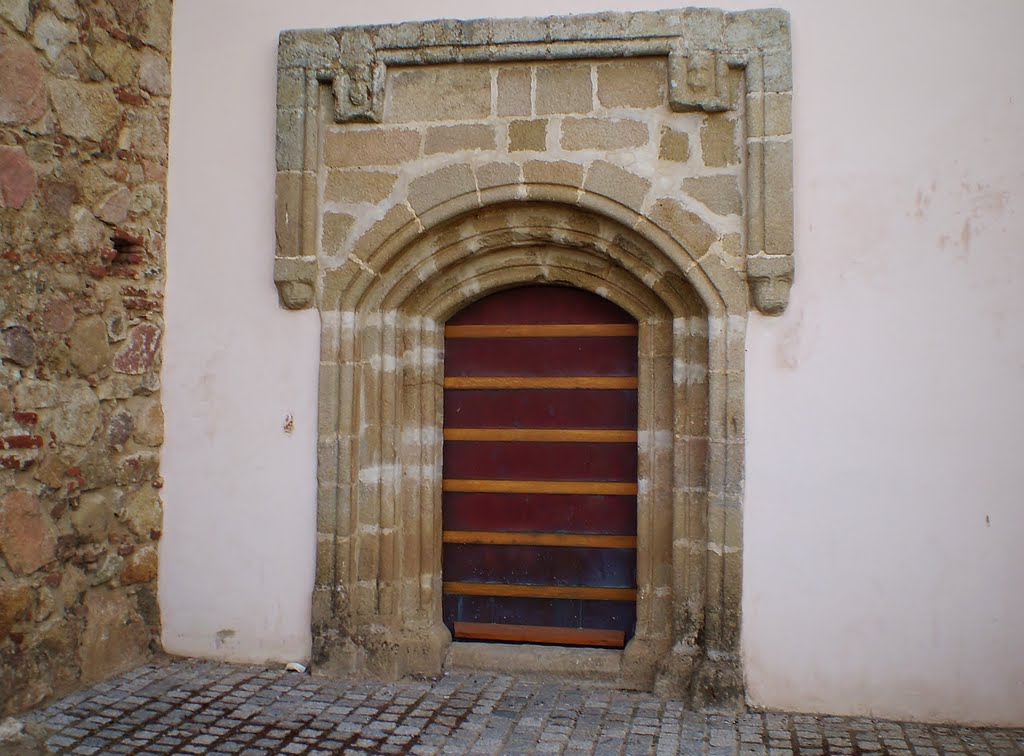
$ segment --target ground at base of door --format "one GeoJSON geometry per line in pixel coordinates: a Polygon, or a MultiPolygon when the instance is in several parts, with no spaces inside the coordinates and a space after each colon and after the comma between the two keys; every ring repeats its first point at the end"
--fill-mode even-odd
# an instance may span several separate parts
{"type": "Polygon", "coordinates": [[[618,691],[577,682],[524,679],[501,674],[453,672],[436,679],[409,679],[394,683],[324,679],[278,669],[195,660],[167,659],[153,662],[0,725],[8,733],[22,729],[21,747],[16,733],[0,744],[0,754],[58,753],[63,754],[606,754],[700,754],[705,756],[866,755],[1024,754],[1024,729],[983,729],[903,723],[869,719],[758,712],[736,714],[688,711],[682,703],[643,693],[618,691]],[[34,738],[44,745],[31,747],[34,738]]]}

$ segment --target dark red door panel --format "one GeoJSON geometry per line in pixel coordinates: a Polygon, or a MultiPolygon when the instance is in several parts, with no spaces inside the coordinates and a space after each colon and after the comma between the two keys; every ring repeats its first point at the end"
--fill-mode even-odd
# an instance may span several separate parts
{"type": "Polygon", "coordinates": [[[443,617],[457,639],[621,647],[632,635],[635,624],[636,564],[636,513],[637,331],[635,321],[618,307],[588,292],[569,288],[532,286],[508,290],[478,301],[450,319],[446,327],[443,476],[443,617]]]}

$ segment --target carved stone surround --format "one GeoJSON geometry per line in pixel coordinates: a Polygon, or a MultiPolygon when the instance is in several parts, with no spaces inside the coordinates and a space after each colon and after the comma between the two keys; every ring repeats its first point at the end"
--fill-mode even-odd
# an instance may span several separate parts
{"type": "Polygon", "coordinates": [[[277,154],[277,253],[274,276],[285,308],[319,308],[322,322],[319,425],[318,553],[313,605],[314,669],[327,673],[438,673],[451,639],[441,621],[441,389],[444,320],[486,293],[525,283],[556,282],[593,290],[631,312],[640,324],[638,555],[638,629],[632,642],[611,658],[620,684],[707,700],[737,700],[743,689],[739,652],[742,534],[744,337],[749,308],[773,315],[785,308],[793,273],[789,16],[776,10],[734,13],[690,10],[513,20],[449,21],[282,33],[279,46],[277,154]]]}

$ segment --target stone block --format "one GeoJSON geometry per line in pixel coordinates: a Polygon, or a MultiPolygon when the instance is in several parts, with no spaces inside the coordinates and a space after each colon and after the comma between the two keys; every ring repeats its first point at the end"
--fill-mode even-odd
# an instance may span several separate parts
{"type": "MultiPolygon", "coordinates": [[[[380,246],[401,229],[405,226],[415,221],[415,216],[406,204],[400,204],[391,208],[384,217],[363,234],[353,246],[352,254],[361,260],[367,261],[380,246]]],[[[429,192],[429,186],[423,189],[425,194],[429,192]]],[[[467,166],[460,166],[468,170],[467,166]]]]}
{"type": "Polygon", "coordinates": [[[641,209],[645,198],[650,189],[651,185],[649,181],[613,164],[603,161],[595,161],[589,168],[584,185],[585,189],[610,198],[637,211],[641,209]]]}
{"type": "Polygon", "coordinates": [[[110,89],[100,84],[88,84],[60,79],[55,79],[50,82],[50,92],[61,131],[71,137],[96,141],[101,141],[118,123],[121,112],[121,108],[110,89]]]}
{"type": "Polygon", "coordinates": [[[686,209],[677,201],[669,199],[661,199],[656,202],[649,213],[650,220],[672,236],[696,259],[704,255],[717,237],[715,231],[697,215],[686,209]]]}
{"type": "Polygon", "coordinates": [[[409,204],[417,214],[421,214],[427,210],[455,197],[469,193],[475,193],[477,188],[472,169],[466,164],[455,164],[440,169],[416,179],[410,183],[408,195],[409,204]]]}
{"type": "Polygon", "coordinates": [[[105,589],[100,589],[87,592],[84,602],[86,621],[81,637],[80,652],[82,667],[82,682],[88,684],[141,665],[148,658],[149,634],[141,617],[124,593],[105,589]]]}
{"type": "Polygon", "coordinates": [[[70,334],[70,356],[71,362],[84,377],[94,374],[101,368],[109,365],[110,355],[110,349],[107,336],[107,326],[99,316],[92,316],[78,320],[70,334]]]}
{"type": "Polygon", "coordinates": [[[727,114],[722,113],[706,115],[700,131],[703,162],[707,167],[721,167],[738,164],[740,158],[737,140],[737,120],[727,114]]]}
{"type": "Polygon", "coordinates": [[[401,68],[389,69],[387,79],[387,91],[384,120],[390,123],[403,123],[425,121],[448,121],[482,119],[491,114],[491,72],[487,65],[452,64],[437,66],[401,68]]]}
{"type": "Polygon", "coordinates": [[[749,137],[774,136],[784,136],[792,133],[791,101],[793,96],[789,93],[773,93],[769,92],[755,96],[749,96],[747,102],[748,115],[749,137]]]}
{"type": "Polygon", "coordinates": [[[458,124],[460,125],[429,127],[426,132],[424,142],[424,154],[450,153],[466,150],[496,150],[497,142],[495,130],[493,126],[486,124],[458,124]]]}
{"type": "Polygon", "coordinates": [[[593,93],[590,64],[582,63],[564,63],[540,65],[536,70],[536,115],[544,115],[570,113],[587,113],[593,109],[593,93]]]}
{"type": "Polygon", "coordinates": [[[511,121],[508,126],[508,151],[544,151],[546,147],[546,137],[548,121],[544,119],[536,119],[534,120],[519,120],[511,121]]]}
{"type": "Polygon", "coordinates": [[[333,170],[328,172],[325,188],[325,199],[334,202],[359,202],[378,203],[386,199],[391,194],[399,176],[392,172],[360,170],[333,170]]]}
{"type": "Polygon", "coordinates": [[[627,148],[639,148],[649,141],[649,132],[646,123],[630,119],[604,118],[567,118],[562,121],[561,134],[561,145],[563,149],[572,150],[593,149],[606,151],[627,148]]]}
{"type": "Polygon", "coordinates": [[[121,585],[125,585],[152,582],[157,578],[158,570],[158,552],[155,544],[146,544],[136,550],[125,559],[120,578],[121,585]]]}
{"type": "Polygon", "coordinates": [[[42,509],[42,502],[34,495],[26,491],[12,490],[0,500],[0,552],[15,575],[29,575],[53,560],[56,555],[56,540],[51,522],[42,509]]]}
{"type": "Polygon", "coordinates": [[[660,107],[666,104],[668,79],[666,59],[662,57],[656,58],[644,58],[624,59],[597,65],[597,98],[600,105],[607,108],[625,107],[634,108],[651,108],[660,107]]]}
{"type": "Polygon", "coordinates": [[[33,47],[17,35],[0,31],[0,123],[9,124],[27,124],[36,121],[46,113],[49,108],[42,70],[33,47]]]}
{"type": "Polygon", "coordinates": [[[682,187],[684,193],[702,203],[718,215],[732,215],[741,213],[741,198],[737,177],[732,175],[716,175],[693,178],[684,180],[682,187]]]}
{"type": "Polygon", "coordinates": [[[349,233],[355,221],[354,217],[348,214],[328,212],[323,216],[321,243],[322,254],[326,256],[335,256],[345,249],[347,244],[349,233]]]}
{"type": "Polygon", "coordinates": [[[374,128],[357,130],[350,128],[343,127],[328,131],[325,142],[325,162],[330,167],[359,167],[396,165],[415,159],[419,156],[421,136],[419,132],[407,129],[374,128]]]}
{"type": "Polygon", "coordinates": [[[764,228],[765,236],[764,243],[766,253],[773,255],[792,254],[794,249],[793,228],[793,181],[792,142],[773,141],[764,143],[764,195],[763,199],[765,216],[764,228]]]}
{"type": "Polygon", "coordinates": [[[582,185],[584,170],[582,165],[563,161],[538,161],[526,162],[523,167],[523,174],[525,182],[533,184],[541,183],[565,185],[579,188],[582,185]]]}
{"type": "Polygon", "coordinates": [[[485,189],[519,183],[521,179],[521,170],[518,165],[511,163],[503,163],[493,162],[475,166],[475,173],[478,187],[481,191],[485,189]]]}
{"type": "Polygon", "coordinates": [[[685,132],[675,130],[664,125],[661,130],[659,144],[659,159],[677,162],[685,162],[689,160],[689,135],[685,132]]]}
{"type": "Polygon", "coordinates": [[[532,112],[532,73],[529,65],[520,65],[500,68],[497,73],[497,113],[498,117],[517,116],[529,116],[532,112]]]}
{"type": "Polygon", "coordinates": [[[35,191],[36,187],[36,177],[34,168],[23,148],[0,146],[0,208],[20,209],[35,191]]]}
{"type": "Polygon", "coordinates": [[[145,485],[128,493],[124,501],[120,516],[122,520],[132,532],[140,538],[149,539],[162,531],[162,505],[157,489],[145,485]]]}

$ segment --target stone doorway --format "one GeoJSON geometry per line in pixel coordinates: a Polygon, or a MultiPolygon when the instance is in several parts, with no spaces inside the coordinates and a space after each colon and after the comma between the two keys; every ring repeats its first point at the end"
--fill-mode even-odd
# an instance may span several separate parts
{"type": "Polygon", "coordinates": [[[744,338],[749,309],[780,313],[792,278],[792,203],[788,17],[777,11],[728,12],[693,10],[478,22],[449,21],[283,33],[279,46],[276,282],[284,307],[318,307],[322,324],[320,386],[316,580],[313,597],[313,668],[320,673],[388,676],[439,672],[453,638],[444,622],[442,565],[443,325],[459,310],[491,293],[523,285],[564,285],[590,292],[624,309],[638,323],[636,626],[624,650],[606,652],[607,678],[622,686],[725,701],[743,694],[739,647],[742,539],[744,338]]]}
{"type": "Polygon", "coordinates": [[[444,622],[454,639],[622,648],[633,635],[636,622],[637,462],[637,324],[624,310],[589,292],[557,286],[527,286],[496,292],[467,306],[445,324],[442,490],[442,607],[444,622]]]}

